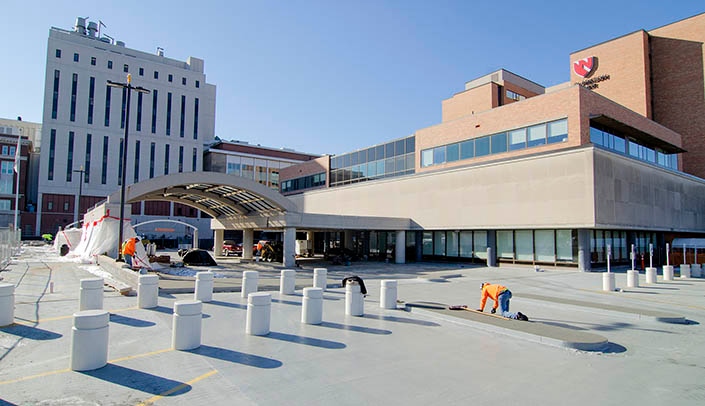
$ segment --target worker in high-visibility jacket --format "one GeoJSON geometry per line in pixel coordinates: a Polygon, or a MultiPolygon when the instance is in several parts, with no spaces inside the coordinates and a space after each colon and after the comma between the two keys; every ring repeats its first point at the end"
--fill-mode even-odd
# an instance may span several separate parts
{"type": "Polygon", "coordinates": [[[528,317],[521,313],[522,312],[514,313],[509,311],[509,305],[512,294],[510,290],[506,287],[498,284],[491,284],[487,282],[483,282],[481,289],[481,298],[480,307],[477,311],[483,312],[488,297],[492,299],[494,303],[491,313],[496,313],[498,306],[500,315],[507,318],[528,321],[528,317]]]}
{"type": "Polygon", "coordinates": [[[132,268],[133,263],[133,259],[135,252],[138,239],[137,237],[132,237],[125,242],[123,246],[123,255],[126,264],[132,268]]]}

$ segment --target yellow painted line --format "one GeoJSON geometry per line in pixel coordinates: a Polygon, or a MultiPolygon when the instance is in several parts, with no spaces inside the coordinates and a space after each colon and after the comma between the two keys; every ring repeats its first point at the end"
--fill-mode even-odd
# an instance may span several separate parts
{"type": "MultiPolygon", "coordinates": [[[[22,321],[15,321],[16,324],[26,325],[28,326],[31,324],[37,324],[52,321],[62,320],[72,318],[73,314],[70,315],[60,316],[49,318],[42,319],[38,320],[30,320],[17,318],[22,321]]],[[[138,308],[136,306],[132,307],[119,309],[107,310],[110,313],[118,313],[132,310],[136,310],[138,308]]]]}
{"type": "Polygon", "coordinates": [[[207,373],[200,376],[190,381],[181,384],[160,394],[153,397],[143,402],[138,403],[138,406],[143,406],[150,405],[162,398],[185,388],[192,385],[197,382],[207,378],[217,373],[217,370],[212,370],[207,373]]]}
{"type": "MultiPolygon", "coordinates": [[[[0,381],[0,385],[5,385],[38,378],[49,376],[62,373],[71,372],[71,369],[63,369],[61,370],[51,371],[43,373],[5,381],[0,381]]],[[[167,349],[164,349],[146,353],[130,356],[115,359],[107,361],[109,364],[113,364],[128,360],[149,356],[167,352],[173,351],[172,347],[167,349]]]]}

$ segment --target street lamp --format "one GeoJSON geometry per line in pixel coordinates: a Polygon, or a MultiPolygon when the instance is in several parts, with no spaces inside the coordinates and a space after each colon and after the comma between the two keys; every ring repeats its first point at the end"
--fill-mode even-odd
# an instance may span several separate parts
{"type": "Polygon", "coordinates": [[[80,174],[79,186],[78,201],[77,205],[75,212],[74,222],[78,225],[78,219],[80,216],[80,202],[82,195],[82,190],[83,176],[86,171],[84,169],[82,165],[81,165],[79,170],[73,170],[73,172],[81,173],[80,174]]]}
{"type": "Polygon", "coordinates": [[[122,155],[121,192],[120,207],[119,230],[117,248],[117,256],[116,261],[123,261],[121,249],[123,238],[124,209],[125,201],[126,179],[127,154],[128,146],[129,113],[130,111],[130,101],[131,91],[134,90],[140,93],[150,93],[150,91],[140,86],[136,87],[131,85],[131,75],[128,73],[126,83],[120,83],[107,80],[107,86],[114,87],[123,89],[127,89],[127,96],[125,122],[124,129],[125,127],[122,155]]]}

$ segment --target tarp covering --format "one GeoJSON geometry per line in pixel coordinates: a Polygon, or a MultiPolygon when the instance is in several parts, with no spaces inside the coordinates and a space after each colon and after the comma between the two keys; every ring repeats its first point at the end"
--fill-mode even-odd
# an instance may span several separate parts
{"type": "Polygon", "coordinates": [[[56,235],[53,245],[54,249],[58,251],[60,250],[62,245],[66,244],[70,250],[74,249],[79,243],[81,239],[82,229],[78,228],[71,228],[66,230],[59,230],[56,235]]]}
{"type": "Polygon", "coordinates": [[[184,264],[188,265],[203,266],[217,266],[216,262],[210,255],[207,251],[200,249],[191,249],[184,254],[182,259],[184,264]]]}

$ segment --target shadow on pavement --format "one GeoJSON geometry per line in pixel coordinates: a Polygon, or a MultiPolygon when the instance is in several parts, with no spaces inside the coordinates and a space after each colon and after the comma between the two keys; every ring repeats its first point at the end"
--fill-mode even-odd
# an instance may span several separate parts
{"type": "Polygon", "coordinates": [[[269,338],[300,344],[308,345],[317,347],[321,348],[332,349],[341,349],[346,348],[346,344],[339,342],[326,340],[308,337],[276,332],[271,332],[267,335],[263,336],[265,338],[269,338]]]}
{"type": "Polygon", "coordinates": [[[106,366],[96,370],[90,371],[84,371],[80,373],[122,386],[148,393],[156,395],[169,396],[177,396],[189,392],[192,387],[185,383],[169,379],[144,372],[112,364],[107,364],[106,366]]]}
{"type": "Polygon", "coordinates": [[[243,310],[247,310],[247,306],[242,304],[213,300],[205,303],[210,304],[226,307],[235,308],[243,310]]]}
{"type": "Polygon", "coordinates": [[[193,350],[187,351],[191,353],[231,362],[264,369],[271,369],[280,367],[284,364],[279,360],[253,355],[216,347],[202,345],[198,348],[193,350]]]}
{"type": "Polygon", "coordinates": [[[0,328],[0,331],[21,337],[39,341],[44,340],[51,340],[60,338],[64,335],[50,331],[34,327],[27,326],[19,324],[15,324],[0,328]]]}
{"type": "Polygon", "coordinates": [[[111,313],[110,316],[110,322],[126,325],[134,327],[148,327],[153,326],[157,323],[134,318],[120,315],[111,313]]]}
{"type": "Polygon", "coordinates": [[[388,335],[393,333],[389,330],[385,330],[365,327],[359,326],[339,324],[340,323],[326,322],[325,321],[318,325],[319,326],[330,328],[334,328],[342,330],[358,332],[371,334],[384,335],[388,335]]]}
{"type": "Polygon", "coordinates": [[[438,323],[420,320],[416,320],[412,319],[393,316],[382,316],[366,314],[362,317],[366,318],[387,321],[412,324],[423,326],[432,327],[437,327],[441,325],[438,323]]]}

